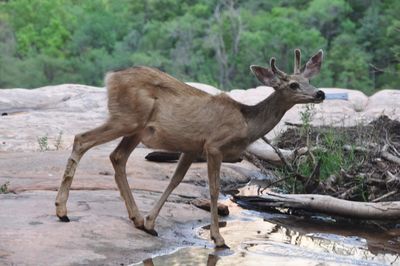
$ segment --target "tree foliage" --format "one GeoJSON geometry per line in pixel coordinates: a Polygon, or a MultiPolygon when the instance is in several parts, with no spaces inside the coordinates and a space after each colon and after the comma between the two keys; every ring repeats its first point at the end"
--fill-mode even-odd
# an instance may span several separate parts
{"type": "Polygon", "coordinates": [[[0,88],[13,87],[33,87],[62,83],[81,83],[100,86],[105,72],[112,69],[137,65],[146,65],[159,68],[185,81],[195,81],[215,85],[222,89],[247,88],[258,85],[248,69],[250,64],[267,65],[271,56],[277,57],[280,68],[290,72],[293,67],[293,48],[301,48],[305,57],[310,56],[320,48],[324,49],[326,59],[323,70],[314,83],[322,87],[340,87],[357,89],[370,93],[382,88],[397,89],[400,78],[400,21],[397,14],[400,9],[399,1],[361,0],[280,0],[276,1],[212,0],[181,1],[175,0],[122,1],[100,0],[88,1],[66,0],[13,0],[0,2],[0,88]]]}

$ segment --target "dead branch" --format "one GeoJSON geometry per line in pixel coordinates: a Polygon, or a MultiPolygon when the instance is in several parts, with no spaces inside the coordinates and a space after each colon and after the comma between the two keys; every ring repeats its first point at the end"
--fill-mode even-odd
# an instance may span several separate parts
{"type": "Polygon", "coordinates": [[[400,177],[397,176],[393,174],[389,171],[386,172],[388,177],[387,179],[386,182],[388,185],[395,183],[396,184],[400,184],[400,177]]]}
{"type": "Polygon", "coordinates": [[[368,177],[367,182],[368,185],[373,185],[377,186],[381,188],[385,188],[387,184],[387,180],[386,182],[385,180],[371,177],[368,177]]]}
{"type": "Polygon", "coordinates": [[[287,122],[287,121],[283,123],[288,126],[299,127],[299,128],[304,126],[303,125],[302,123],[295,123],[287,122]]]}
{"type": "Polygon", "coordinates": [[[281,160],[290,171],[292,172],[294,171],[291,164],[289,163],[279,149],[280,148],[278,148],[271,144],[269,140],[265,137],[263,136],[261,139],[274,149],[274,150],[277,154],[281,160]]]}
{"type": "Polygon", "coordinates": [[[335,175],[330,175],[322,184],[324,190],[326,191],[337,192],[337,190],[333,187],[338,181],[338,177],[335,175]]]}
{"type": "Polygon", "coordinates": [[[351,145],[345,144],[347,145],[343,145],[343,150],[346,151],[353,151],[363,153],[367,153],[371,151],[371,150],[365,147],[359,146],[352,147],[351,145]]]}
{"type": "Polygon", "coordinates": [[[382,201],[382,200],[387,198],[399,192],[397,191],[399,190],[395,190],[391,191],[371,201],[374,202],[378,202],[382,201]]]}
{"type": "MultiPolygon", "coordinates": [[[[269,172],[258,157],[255,155],[247,151],[243,153],[243,157],[248,161],[254,165],[258,168],[259,168],[261,172],[265,174],[269,172]]],[[[272,165],[268,165],[268,167],[274,168],[276,166],[272,165]]]]}
{"type": "Polygon", "coordinates": [[[306,193],[307,192],[311,192],[315,190],[319,185],[320,184],[319,180],[320,176],[320,168],[322,160],[320,158],[314,168],[312,173],[304,185],[306,193]]]}
{"type": "Polygon", "coordinates": [[[305,182],[310,178],[305,176],[304,176],[297,172],[293,167],[286,159],[282,153],[278,148],[271,144],[269,140],[267,138],[263,137],[261,139],[274,149],[274,150],[284,164],[292,175],[297,179],[302,180],[300,181],[305,182]]]}
{"type": "Polygon", "coordinates": [[[240,201],[244,201],[247,206],[251,206],[261,208],[263,207],[286,208],[300,209],[310,211],[352,218],[378,220],[391,219],[391,220],[400,218],[400,201],[371,203],[363,202],[357,202],[339,199],[330,196],[313,194],[281,194],[269,192],[261,196],[256,197],[236,196],[235,199],[240,205],[240,201]]]}
{"type": "Polygon", "coordinates": [[[344,192],[337,197],[341,199],[346,199],[348,198],[357,190],[358,186],[356,186],[358,185],[354,186],[348,189],[344,192]]]}
{"type": "Polygon", "coordinates": [[[389,161],[400,165],[400,158],[396,156],[395,156],[388,152],[389,145],[386,144],[383,148],[381,152],[381,157],[382,157],[387,160],[389,161]]]}

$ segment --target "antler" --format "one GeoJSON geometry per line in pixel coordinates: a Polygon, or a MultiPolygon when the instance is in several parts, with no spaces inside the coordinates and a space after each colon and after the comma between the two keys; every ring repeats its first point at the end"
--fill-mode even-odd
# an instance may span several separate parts
{"type": "MultiPolygon", "coordinates": [[[[294,63],[294,74],[301,74],[302,70],[301,69],[301,53],[300,49],[295,49],[294,52],[295,52],[294,63]]],[[[286,73],[282,71],[278,68],[277,67],[275,63],[276,63],[276,60],[273,56],[270,61],[270,65],[273,72],[279,76],[282,77],[286,77],[287,75],[286,73]]]]}
{"type": "Polygon", "coordinates": [[[281,77],[285,77],[287,76],[286,73],[278,69],[275,64],[276,60],[273,56],[270,61],[270,65],[273,72],[279,76],[281,77]]]}
{"type": "Polygon", "coordinates": [[[300,49],[295,49],[294,52],[295,52],[294,65],[294,74],[300,74],[301,72],[300,67],[301,69],[301,53],[300,49]]]}

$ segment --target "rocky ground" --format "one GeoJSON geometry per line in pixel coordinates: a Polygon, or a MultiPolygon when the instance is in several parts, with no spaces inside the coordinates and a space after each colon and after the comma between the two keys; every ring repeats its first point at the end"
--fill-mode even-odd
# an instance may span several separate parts
{"type": "MultiPolygon", "coordinates": [[[[209,197],[206,185],[206,168],[204,163],[195,163],[189,172],[184,182],[175,190],[162,210],[157,222],[156,228],[160,236],[154,237],[134,228],[132,222],[128,219],[125,207],[114,182],[112,166],[108,159],[109,147],[90,150],[82,160],[76,174],[68,203],[70,223],[61,223],[55,215],[54,201],[65,163],[69,155],[69,151],[28,152],[0,153],[0,185],[9,182],[8,194],[0,194],[0,265],[54,265],[95,264],[120,265],[140,261],[156,254],[168,252],[178,247],[199,244],[200,240],[196,237],[194,228],[209,223],[210,214],[189,204],[192,199],[209,197]]],[[[127,171],[130,184],[135,198],[143,214],[149,211],[167,185],[175,167],[174,163],[161,164],[145,161],[144,156],[150,151],[145,148],[138,148],[131,156],[127,171]]],[[[238,164],[225,164],[222,173],[224,184],[246,183],[255,170],[249,163],[243,162],[238,164]]]]}

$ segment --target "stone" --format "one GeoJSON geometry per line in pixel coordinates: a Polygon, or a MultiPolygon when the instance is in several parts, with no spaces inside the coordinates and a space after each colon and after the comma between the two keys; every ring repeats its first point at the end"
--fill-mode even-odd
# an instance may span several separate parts
{"type": "MultiPolygon", "coordinates": [[[[209,199],[205,199],[203,198],[201,199],[196,199],[191,201],[192,204],[197,207],[203,210],[210,212],[211,208],[211,203],[209,199]]],[[[229,214],[229,209],[227,205],[220,203],[218,203],[218,215],[223,216],[228,216],[229,214]]]]}

